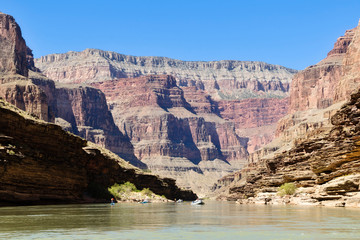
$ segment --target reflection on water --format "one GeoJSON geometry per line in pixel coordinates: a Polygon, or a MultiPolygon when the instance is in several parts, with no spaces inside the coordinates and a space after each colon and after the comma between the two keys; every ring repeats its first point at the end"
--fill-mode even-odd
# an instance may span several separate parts
{"type": "Polygon", "coordinates": [[[108,204],[76,205],[41,206],[21,207],[10,207],[0,208],[0,239],[207,239],[341,239],[359,239],[360,229],[360,210],[356,209],[316,207],[266,206],[239,205],[226,202],[209,202],[202,206],[192,206],[188,203],[177,204],[173,203],[161,204],[152,203],[148,204],[122,203],[112,207],[108,204]]]}

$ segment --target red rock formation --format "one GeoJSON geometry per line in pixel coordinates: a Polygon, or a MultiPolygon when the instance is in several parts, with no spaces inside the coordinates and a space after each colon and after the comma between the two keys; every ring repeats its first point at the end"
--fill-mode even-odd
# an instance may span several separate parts
{"type": "Polygon", "coordinates": [[[48,108],[47,98],[43,91],[38,87],[31,82],[32,81],[19,81],[12,83],[0,84],[0,97],[19,108],[26,111],[34,116],[36,116],[40,119],[46,121],[50,121],[49,117],[48,108]]]}
{"type": "Polygon", "coordinates": [[[81,83],[100,82],[120,78],[132,78],[144,75],[161,74],[166,74],[174,76],[177,79],[179,87],[188,87],[195,86],[211,95],[213,99],[223,99],[246,98],[250,95],[255,96],[269,97],[274,96],[283,97],[287,95],[292,75],[298,71],[261,62],[239,61],[229,61],[229,60],[205,62],[197,61],[183,61],[161,57],[139,57],[120,54],[113,52],[105,51],[94,49],[87,49],[81,52],[70,52],[63,54],[53,54],[42,57],[36,60],[36,64],[48,77],[57,81],[72,83],[81,83]]]}
{"type": "MultiPolygon", "coordinates": [[[[328,129],[330,125],[330,117],[340,106],[340,102],[346,99],[344,93],[350,91],[351,87],[343,81],[345,72],[345,59],[354,52],[350,48],[358,30],[357,28],[346,31],[345,35],[337,39],[334,45],[334,49],[329,52],[326,58],[315,65],[309,67],[295,75],[291,85],[290,98],[289,115],[279,121],[276,132],[277,140],[279,144],[278,149],[282,145],[301,141],[312,135],[317,134],[328,129]]],[[[271,149],[276,149],[272,145],[271,149]]]]}
{"type": "Polygon", "coordinates": [[[94,83],[92,85],[104,91],[111,106],[115,121],[120,128],[131,140],[135,147],[135,153],[141,159],[158,156],[184,157],[196,163],[202,160],[212,160],[218,158],[227,158],[221,153],[222,146],[226,149],[226,143],[221,144],[219,138],[218,126],[227,131],[226,137],[231,133],[234,139],[233,141],[229,141],[230,146],[234,146],[236,141],[238,148],[238,154],[226,154],[232,157],[233,160],[246,157],[246,151],[240,143],[233,127],[232,128],[228,125],[224,125],[208,122],[202,117],[195,115],[194,109],[184,98],[183,91],[176,84],[175,78],[167,75],[159,76],[151,76],[94,83]]]}
{"type": "Polygon", "coordinates": [[[133,153],[133,147],[127,138],[122,134],[114,123],[111,113],[108,109],[105,97],[99,90],[85,86],[56,86],[54,82],[48,79],[37,71],[34,65],[32,51],[27,47],[23,38],[22,39],[20,28],[11,16],[4,14],[0,14],[0,49],[5,54],[0,56],[0,97],[44,121],[61,123],[62,126],[76,134],[111,150],[135,164],[144,167],[144,164],[138,161],[133,153]]]}
{"type": "Polygon", "coordinates": [[[1,51],[0,58],[0,73],[15,74],[19,74],[24,76],[28,76],[28,70],[27,68],[28,64],[27,57],[28,49],[26,45],[25,41],[22,37],[20,28],[12,16],[7,15],[0,12],[0,47],[1,51]]]}
{"type": "Polygon", "coordinates": [[[351,42],[348,46],[346,54],[343,61],[343,75],[337,86],[337,90],[335,98],[336,101],[340,101],[345,99],[348,100],[351,93],[353,93],[359,87],[360,83],[360,53],[360,21],[359,26],[351,31],[353,38],[351,42]]]}
{"type": "Polygon", "coordinates": [[[329,52],[327,58],[326,58],[317,64],[309,67],[304,70],[297,73],[293,79],[290,91],[290,105],[289,112],[293,113],[297,111],[303,111],[309,109],[320,109],[328,107],[336,102],[344,100],[345,99],[339,97],[335,99],[334,98],[338,93],[340,80],[343,73],[343,67],[342,63],[348,48],[354,36],[354,29],[346,31],[344,36],[340,37],[334,45],[334,49],[329,52]]]}
{"type": "Polygon", "coordinates": [[[263,126],[270,125],[275,123],[287,113],[288,109],[288,98],[280,99],[274,99],[269,98],[265,99],[251,99],[241,100],[223,101],[219,101],[219,108],[220,114],[224,119],[229,120],[235,123],[236,128],[250,128],[263,126]]]}

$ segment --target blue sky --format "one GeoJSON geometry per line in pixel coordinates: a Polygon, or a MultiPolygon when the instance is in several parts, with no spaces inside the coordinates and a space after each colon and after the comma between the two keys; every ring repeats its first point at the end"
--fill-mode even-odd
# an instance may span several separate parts
{"type": "Polygon", "coordinates": [[[139,0],[97,1],[65,0],[59,1],[37,0],[14,0],[1,2],[0,11],[14,16],[21,27],[24,38],[36,57],[53,53],[61,53],[69,51],[81,51],[87,48],[95,48],[138,56],[163,56],[183,60],[238,60],[261,61],[297,69],[303,69],[321,60],[333,46],[334,42],[347,30],[357,26],[360,16],[360,0],[246,0],[203,0],[139,0]]]}

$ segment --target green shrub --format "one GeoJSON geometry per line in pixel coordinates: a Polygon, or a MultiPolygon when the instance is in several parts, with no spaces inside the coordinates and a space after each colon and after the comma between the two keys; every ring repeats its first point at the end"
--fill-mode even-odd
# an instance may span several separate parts
{"type": "Polygon", "coordinates": [[[15,155],[15,152],[12,150],[7,150],[7,154],[11,155],[15,155]]]}
{"type": "Polygon", "coordinates": [[[282,196],[289,195],[293,195],[296,191],[297,188],[294,183],[286,183],[282,184],[279,188],[278,195],[282,196]]]}
{"type": "Polygon", "coordinates": [[[128,194],[132,192],[137,192],[139,191],[134,184],[129,182],[125,182],[125,183],[120,185],[116,183],[107,190],[112,194],[112,195],[116,197],[123,194],[128,194]]]}
{"type": "Polygon", "coordinates": [[[149,188],[145,188],[140,192],[144,195],[150,197],[154,194],[153,193],[149,188]]]}

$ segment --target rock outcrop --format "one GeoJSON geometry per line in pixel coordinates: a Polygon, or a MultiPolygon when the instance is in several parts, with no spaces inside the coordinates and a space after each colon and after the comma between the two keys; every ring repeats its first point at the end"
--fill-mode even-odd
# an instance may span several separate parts
{"type": "Polygon", "coordinates": [[[328,54],[326,58],[315,65],[309,67],[295,75],[292,82],[290,93],[290,103],[289,112],[293,113],[297,111],[303,111],[309,109],[324,109],[337,102],[345,100],[345,97],[337,97],[335,100],[335,96],[339,95],[340,88],[339,87],[340,80],[343,73],[343,60],[347,52],[349,46],[355,34],[355,29],[346,31],[344,36],[340,37],[334,45],[334,47],[328,54]]]}
{"type": "Polygon", "coordinates": [[[192,192],[179,189],[175,184],[175,180],[159,177],[144,173],[109,151],[100,148],[78,137],[64,131],[57,125],[34,119],[24,112],[5,102],[0,99],[0,179],[1,183],[0,190],[0,205],[15,204],[64,203],[71,203],[103,201],[106,196],[106,188],[115,183],[132,182],[140,189],[147,187],[157,194],[164,195],[170,199],[181,198],[190,200],[197,197],[192,192]]]}
{"type": "Polygon", "coordinates": [[[237,119],[238,114],[231,110],[231,106],[238,105],[243,113],[249,112],[246,122],[253,126],[258,126],[252,131],[245,131],[252,126],[236,124],[236,131],[243,137],[249,138],[249,150],[252,152],[273,139],[275,130],[275,122],[285,115],[287,102],[281,98],[287,98],[291,79],[297,71],[280,66],[259,62],[233,61],[188,62],[161,57],[139,57],[124,55],[112,52],[93,49],[87,49],[81,52],[70,52],[63,54],[53,54],[36,59],[36,65],[50,78],[63,83],[93,83],[124,78],[131,78],[146,75],[165,74],[174,76],[177,82],[177,86],[184,91],[184,97],[196,113],[213,113],[221,116],[217,105],[222,101],[222,110],[227,119],[237,119]],[[263,132],[262,136],[256,136],[253,132],[263,132]],[[272,103],[281,109],[273,109],[272,103]]]}

